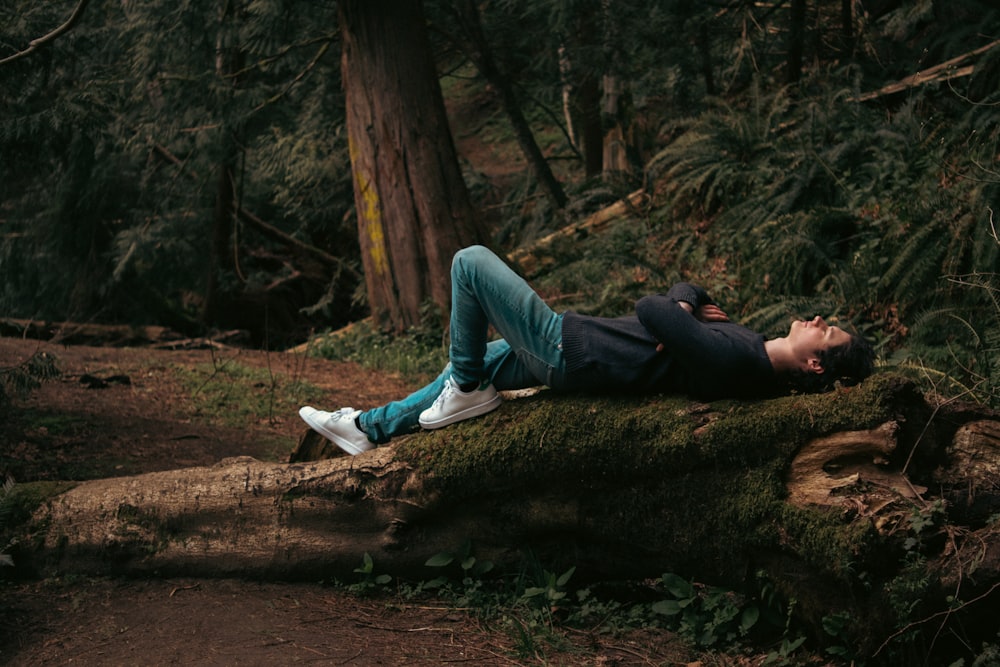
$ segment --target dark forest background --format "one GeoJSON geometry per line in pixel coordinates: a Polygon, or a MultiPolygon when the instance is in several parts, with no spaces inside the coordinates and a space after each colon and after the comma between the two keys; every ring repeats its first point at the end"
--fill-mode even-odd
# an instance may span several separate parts
{"type": "MultiPolygon", "coordinates": [[[[1000,188],[1000,11],[992,0],[790,0],[786,2],[535,0],[474,3],[425,0],[420,30],[426,31],[468,195],[488,243],[500,252],[545,253],[544,268],[524,271],[554,305],[599,314],[624,315],[635,298],[683,279],[701,283],[739,320],[769,335],[782,334],[790,317],[823,314],[852,325],[876,344],[883,364],[911,370],[938,391],[997,405],[1000,394],[1000,307],[995,216],[1000,188]],[[638,192],[624,216],[597,235],[574,234],[539,249],[537,240],[638,192]]],[[[355,204],[341,65],[343,17],[337,3],[294,0],[90,0],[86,2],[9,0],[0,7],[0,317],[34,320],[165,325],[189,336],[242,328],[256,347],[284,348],[369,315],[355,204]]],[[[377,2],[379,12],[409,3],[377,2]]],[[[427,328],[440,320],[429,306],[427,328]]],[[[396,50],[400,61],[421,56],[396,50]]]]}

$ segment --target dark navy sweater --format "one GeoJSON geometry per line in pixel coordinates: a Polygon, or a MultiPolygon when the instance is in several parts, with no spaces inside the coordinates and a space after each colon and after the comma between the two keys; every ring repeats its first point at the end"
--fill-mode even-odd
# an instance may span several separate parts
{"type": "Polygon", "coordinates": [[[586,316],[570,311],[565,313],[562,326],[563,350],[566,366],[565,390],[581,390],[653,393],[659,392],[680,393],[701,399],[764,397],[775,394],[777,385],[775,373],[764,348],[765,337],[732,322],[701,322],[679,305],[682,300],[696,308],[714,303],[702,288],[688,283],[677,283],[665,294],[646,296],[635,303],[635,315],[613,318],[586,316]],[[659,342],[666,348],[660,352],[655,351],[659,342]]]}

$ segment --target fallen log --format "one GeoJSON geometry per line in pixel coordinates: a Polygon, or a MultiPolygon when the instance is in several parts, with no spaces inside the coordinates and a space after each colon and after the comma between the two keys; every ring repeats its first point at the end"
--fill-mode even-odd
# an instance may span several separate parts
{"type": "Polygon", "coordinates": [[[866,102],[928,84],[951,80],[972,75],[975,71],[975,65],[963,65],[969,60],[985,53],[1000,45],[1000,40],[995,40],[983,46],[918,72],[874,91],[867,92],[849,99],[854,102],[866,102]]]}
{"type": "Polygon", "coordinates": [[[958,582],[968,604],[995,604],[1000,575],[1000,527],[984,518],[959,526],[948,516],[948,501],[934,489],[969,487],[968,466],[977,467],[976,499],[998,498],[995,434],[1000,431],[1000,416],[978,406],[934,405],[903,378],[880,374],[859,386],[820,396],[793,396],[767,401],[700,404],[672,397],[608,398],[557,395],[548,391],[508,401],[491,415],[433,432],[418,433],[359,456],[308,460],[317,438],[305,437],[293,464],[264,463],[248,458],[227,459],[214,466],[86,482],[43,501],[23,529],[14,558],[41,573],[68,572],[139,575],[240,576],[284,579],[349,579],[368,553],[378,572],[423,580],[439,575],[424,565],[433,555],[470,545],[477,559],[495,562],[499,571],[515,571],[529,554],[551,569],[576,567],[580,578],[644,578],[674,571],[690,578],[738,587],[760,572],[797,603],[797,612],[818,629],[830,613],[850,613],[854,640],[870,648],[910,620],[887,610],[887,595],[900,610],[900,580],[911,576],[915,555],[926,564],[919,576],[930,578],[909,610],[935,602],[943,606],[958,582]],[[969,433],[988,434],[987,444],[969,456],[969,433]]]}
{"type": "Polygon", "coordinates": [[[45,340],[67,344],[85,344],[115,346],[146,345],[154,343],[162,343],[182,338],[181,334],[166,327],[153,326],[109,325],[81,322],[58,322],[4,318],[0,318],[0,336],[45,340]]]}
{"type": "Polygon", "coordinates": [[[555,262],[553,258],[546,256],[545,252],[558,241],[568,239],[576,239],[600,232],[613,223],[634,212],[641,207],[648,204],[649,196],[645,190],[638,190],[576,223],[568,225],[542,238],[527,246],[518,249],[508,254],[507,259],[516,266],[529,278],[555,262]]]}

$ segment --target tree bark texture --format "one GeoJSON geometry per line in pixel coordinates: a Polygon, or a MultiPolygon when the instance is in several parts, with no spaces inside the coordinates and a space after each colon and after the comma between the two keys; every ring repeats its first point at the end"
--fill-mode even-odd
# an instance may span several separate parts
{"type": "Polygon", "coordinates": [[[456,250],[484,240],[460,170],[428,41],[421,3],[404,0],[350,0],[339,4],[342,41],[342,73],[346,98],[346,114],[360,241],[369,302],[373,317],[380,327],[401,331],[420,322],[422,306],[430,299],[446,315],[450,304],[450,263],[456,250]]]}

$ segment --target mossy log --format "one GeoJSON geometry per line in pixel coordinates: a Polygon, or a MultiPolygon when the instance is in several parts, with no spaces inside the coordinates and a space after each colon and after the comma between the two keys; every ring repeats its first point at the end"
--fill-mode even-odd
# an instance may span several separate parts
{"type": "Polygon", "coordinates": [[[818,626],[823,615],[849,609],[870,644],[883,636],[859,609],[878,610],[890,628],[905,625],[927,602],[961,590],[961,601],[998,600],[1000,579],[1000,416],[980,407],[931,402],[903,378],[884,373],[854,388],[819,396],[792,396],[768,401],[701,404],[674,397],[617,398],[558,395],[549,391],[508,401],[491,415],[437,431],[416,434],[359,456],[312,460],[321,441],[307,436],[290,464],[269,464],[246,458],[228,459],[214,466],[87,482],[46,500],[35,512],[16,557],[45,571],[349,580],[367,552],[378,572],[423,579],[439,575],[424,565],[431,556],[470,544],[476,558],[495,561],[502,572],[520,566],[528,553],[550,569],[577,566],[577,577],[638,578],[673,572],[701,581],[738,587],[762,572],[818,626]],[[912,604],[899,601],[905,578],[912,604]]]}

